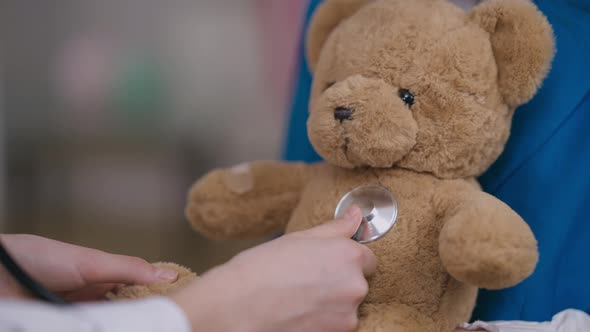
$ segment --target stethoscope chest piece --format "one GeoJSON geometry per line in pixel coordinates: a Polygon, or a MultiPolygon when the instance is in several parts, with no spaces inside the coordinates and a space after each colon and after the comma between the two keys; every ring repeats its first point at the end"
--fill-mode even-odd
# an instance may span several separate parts
{"type": "Polygon", "coordinates": [[[361,210],[363,215],[363,219],[352,239],[360,243],[367,243],[372,242],[384,236],[393,226],[396,222],[398,213],[398,207],[397,202],[392,192],[386,188],[380,185],[364,185],[356,188],[344,195],[340,200],[335,211],[335,219],[341,218],[347,209],[353,205],[358,206],[361,210]]]}

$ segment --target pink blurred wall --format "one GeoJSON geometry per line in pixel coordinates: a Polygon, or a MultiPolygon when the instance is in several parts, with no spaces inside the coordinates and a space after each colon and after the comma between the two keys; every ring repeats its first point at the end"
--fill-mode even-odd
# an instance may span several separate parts
{"type": "Polygon", "coordinates": [[[268,70],[267,75],[269,82],[269,86],[281,102],[279,112],[286,112],[290,101],[291,92],[294,78],[294,70],[299,60],[297,57],[299,54],[300,38],[304,16],[308,1],[302,0],[257,0],[257,8],[258,12],[262,38],[263,36],[264,57],[263,61],[268,64],[268,70]]]}

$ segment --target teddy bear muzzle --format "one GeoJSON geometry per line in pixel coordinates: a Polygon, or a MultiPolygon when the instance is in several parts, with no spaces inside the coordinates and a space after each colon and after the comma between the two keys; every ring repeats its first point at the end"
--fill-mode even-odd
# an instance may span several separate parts
{"type": "Polygon", "coordinates": [[[308,128],[311,143],[319,154],[326,160],[337,166],[348,168],[365,167],[387,168],[391,167],[408,154],[415,145],[418,128],[417,124],[409,107],[399,95],[400,88],[392,85],[381,79],[375,78],[368,78],[361,75],[355,75],[334,84],[327,88],[311,106],[308,128]]]}

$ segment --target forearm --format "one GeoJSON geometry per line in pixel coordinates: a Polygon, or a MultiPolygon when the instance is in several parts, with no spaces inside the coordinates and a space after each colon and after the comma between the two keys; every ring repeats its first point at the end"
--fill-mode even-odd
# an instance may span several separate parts
{"type": "Polygon", "coordinates": [[[20,286],[2,265],[0,263],[0,299],[16,299],[20,298],[21,299],[29,297],[27,293],[20,286]]]}
{"type": "Polygon", "coordinates": [[[115,332],[140,331],[165,332],[187,332],[191,331],[189,322],[180,308],[173,302],[166,298],[153,298],[139,301],[94,303],[64,307],[52,306],[38,302],[26,301],[0,301],[0,331],[11,331],[34,332],[41,331],[46,332],[59,331],[100,332],[104,331],[115,332]]]}
{"type": "MultiPolygon", "coordinates": [[[[6,269],[3,264],[0,264],[0,299],[4,299],[9,298],[13,299],[20,298],[27,298],[28,294],[20,286],[13,277],[6,269]]],[[[8,251],[6,243],[12,235],[8,234],[0,234],[0,242],[4,248],[8,251]]]]}

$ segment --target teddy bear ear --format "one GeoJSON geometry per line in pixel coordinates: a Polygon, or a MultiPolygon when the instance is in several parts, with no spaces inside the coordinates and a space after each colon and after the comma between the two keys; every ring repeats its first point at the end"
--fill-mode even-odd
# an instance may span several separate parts
{"type": "Polygon", "coordinates": [[[307,40],[306,47],[308,66],[313,73],[323,46],[332,31],[337,27],[340,22],[356,13],[361,7],[371,0],[325,0],[317,9],[313,15],[307,33],[307,40]]]}
{"type": "Polygon", "coordinates": [[[490,34],[491,43],[498,69],[498,84],[505,102],[512,107],[516,107],[530,100],[538,89],[549,70],[554,54],[554,39],[552,29],[546,18],[530,0],[488,0],[477,6],[469,13],[469,18],[490,34]]]}

